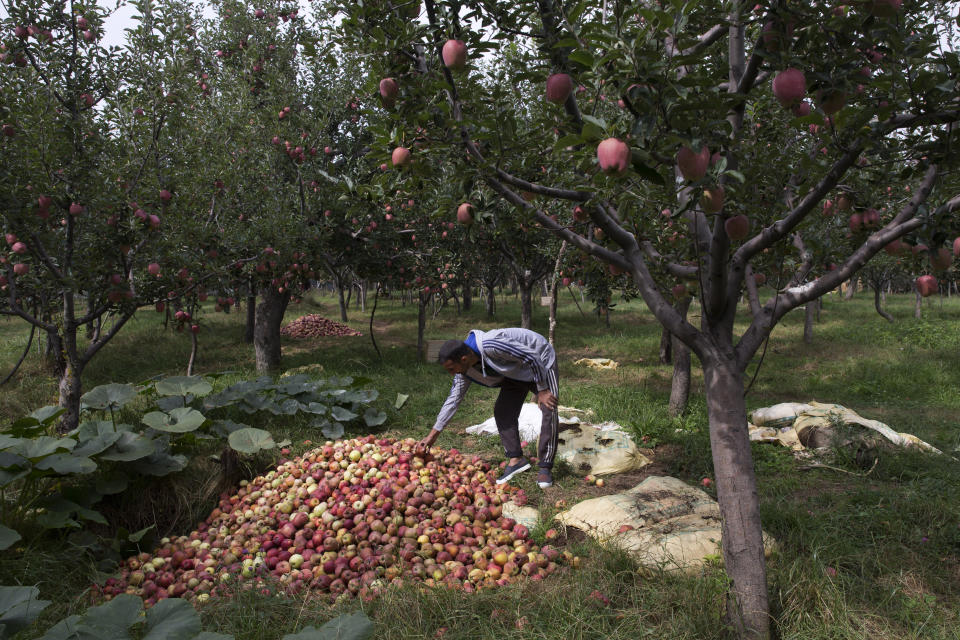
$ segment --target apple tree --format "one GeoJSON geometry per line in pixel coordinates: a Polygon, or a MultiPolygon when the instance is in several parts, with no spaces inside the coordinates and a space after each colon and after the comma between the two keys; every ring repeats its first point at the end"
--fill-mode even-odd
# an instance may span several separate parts
{"type": "Polygon", "coordinates": [[[65,431],[77,426],[84,369],[142,305],[154,303],[166,288],[163,275],[149,266],[176,243],[174,230],[185,209],[177,201],[166,168],[176,163],[170,154],[178,145],[177,132],[189,129],[192,89],[189,74],[195,42],[191,8],[183,3],[136,3],[139,10],[124,47],[107,48],[100,42],[106,13],[95,3],[55,3],[32,1],[13,4],[0,26],[3,48],[0,82],[0,113],[4,134],[0,143],[4,157],[18,160],[0,165],[0,218],[10,254],[0,257],[3,293],[0,313],[19,317],[46,333],[59,386],[59,404],[65,408],[60,427],[65,431]],[[85,338],[80,329],[92,325],[98,327],[85,338]]]}
{"type": "Polygon", "coordinates": [[[839,286],[893,240],[911,235],[941,247],[960,203],[952,173],[956,163],[954,123],[959,119],[957,55],[939,46],[946,10],[940,2],[873,0],[847,5],[730,2],[567,5],[552,0],[450,3],[425,0],[418,19],[405,3],[344,4],[343,45],[380,56],[382,76],[397,78],[405,88],[402,125],[430,129],[434,147],[458,148],[479,178],[509,203],[574,246],[627,273],[656,319],[695,354],[703,366],[710,438],[723,525],[723,554],[730,585],[726,619],[739,637],[770,637],[770,617],[757,488],[746,425],[744,373],[778,321],[788,312],[839,286]],[[803,240],[827,229],[838,248],[845,229],[823,224],[822,201],[842,196],[844,180],[883,174],[893,158],[902,169],[888,180],[911,196],[853,233],[835,268],[812,277],[812,267],[828,258],[803,240]],[[747,274],[763,260],[777,266],[745,332],[734,335],[734,321],[747,274]],[[546,199],[580,205],[603,235],[601,240],[551,219],[546,199]],[[688,322],[672,303],[671,289],[681,283],[695,291],[702,310],[699,327],[688,322]],[[547,156],[556,159],[545,174],[531,177],[530,167],[547,156]],[[512,88],[525,86],[544,98],[517,102],[512,88]],[[677,242],[664,241],[668,221],[676,222],[677,242]],[[786,146],[763,138],[768,129],[777,141],[789,136],[796,143],[786,146]],[[520,71],[514,61],[519,54],[526,61],[520,71]],[[524,109],[525,118],[504,115],[524,109]],[[530,203],[522,192],[539,196],[530,203]]]}

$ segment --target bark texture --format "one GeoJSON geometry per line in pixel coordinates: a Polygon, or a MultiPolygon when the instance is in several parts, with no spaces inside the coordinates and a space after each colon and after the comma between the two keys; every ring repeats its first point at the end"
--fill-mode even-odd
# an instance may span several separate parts
{"type": "Polygon", "coordinates": [[[519,286],[521,305],[521,328],[528,329],[532,329],[532,295],[533,284],[526,281],[520,281],[519,286]]]}
{"type": "Polygon", "coordinates": [[[805,311],[803,337],[803,342],[806,344],[811,344],[813,339],[813,328],[816,311],[817,301],[810,301],[806,304],[805,311]]]}
{"type": "Polygon", "coordinates": [[[727,574],[733,586],[727,597],[727,618],[738,638],[769,637],[769,606],[757,484],[748,435],[742,376],[733,363],[734,358],[709,358],[704,364],[704,377],[712,453],[719,506],[723,515],[722,529],[723,553],[727,574]]]}
{"type": "MultiPolygon", "coordinates": [[[[668,408],[670,415],[676,417],[684,414],[688,408],[691,380],[691,357],[689,348],[675,336],[671,336],[674,366],[672,378],[671,391],[668,408]]],[[[691,302],[691,298],[687,296],[677,302],[675,306],[680,314],[685,318],[691,302]]]]}
{"type": "Polygon", "coordinates": [[[256,295],[249,295],[247,298],[246,323],[245,334],[245,342],[251,345],[254,341],[254,332],[256,313],[256,295]]]}
{"type": "Polygon", "coordinates": [[[883,303],[882,286],[874,289],[874,298],[875,308],[878,314],[890,323],[894,322],[893,316],[883,309],[883,303]]]}
{"type": "Polygon", "coordinates": [[[276,287],[267,285],[261,288],[260,297],[261,302],[256,306],[254,334],[254,345],[256,368],[258,372],[266,372],[279,368],[281,361],[281,351],[280,330],[285,312],[290,299],[290,294],[287,289],[281,294],[276,287]]]}

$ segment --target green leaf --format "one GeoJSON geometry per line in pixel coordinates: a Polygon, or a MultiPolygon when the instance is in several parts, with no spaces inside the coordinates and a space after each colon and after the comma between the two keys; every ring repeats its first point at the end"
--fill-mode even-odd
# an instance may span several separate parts
{"type": "Polygon", "coordinates": [[[230,420],[224,420],[216,420],[212,422],[211,429],[214,433],[223,436],[229,436],[229,434],[240,429],[248,428],[248,425],[241,423],[237,423],[230,420]]]}
{"type": "Polygon", "coordinates": [[[241,453],[252,454],[256,453],[263,449],[273,449],[275,445],[272,436],[269,432],[256,428],[248,427],[234,432],[229,435],[228,440],[229,445],[235,450],[241,453]]]}
{"type": "Polygon", "coordinates": [[[122,436],[122,432],[117,432],[112,431],[99,434],[92,438],[88,439],[78,438],[79,442],[78,446],[73,451],[73,455],[90,456],[98,454],[106,450],[119,440],[122,436]]]}
{"type": "Polygon", "coordinates": [[[129,628],[140,621],[143,601],[137,596],[130,594],[121,594],[104,604],[88,609],[82,616],[70,616],[47,631],[41,640],[125,640],[130,638],[129,628]]]}
{"type": "Polygon", "coordinates": [[[97,478],[95,485],[96,491],[102,495],[113,495],[121,493],[127,488],[129,482],[127,475],[119,471],[114,471],[97,478]]]}
{"type": "Polygon", "coordinates": [[[19,419],[14,422],[7,431],[10,436],[21,437],[33,437],[34,433],[42,430],[46,427],[38,420],[30,415],[19,419]]]}
{"type": "Polygon", "coordinates": [[[0,469],[12,469],[29,468],[32,466],[29,460],[19,455],[6,451],[0,451],[0,469]]]}
{"type": "Polygon", "coordinates": [[[57,452],[68,451],[72,451],[77,444],[76,440],[69,438],[58,439],[47,436],[43,436],[37,438],[20,440],[19,444],[15,446],[7,448],[8,452],[17,454],[34,461],[57,452]]]}
{"type": "Polygon", "coordinates": [[[589,69],[593,67],[594,57],[590,52],[583,50],[579,50],[569,53],[569,60],[589,69]]]}
{"type": "Polygon", "coordinates": [[[372,427],[381,425],[386,421],[387,417],[386,413],[371,407],[365,411],[363,417],[364,421],[368,427],[372,427]]]}
{"type": "Polygon", "coordinates": [[[288,634],[283,636],[282,640],[366,640],[372,636],[374,631],[374,624],[364,612],[357,612],[352,614],[343,614],[331,620],[318,629],[308,626],[296,634],[288,634]]]}
{"type": "Polygon", "coordinates": [[[97,456],[101,460],[123,462],[128,462],[147,457],[154,453],[156,449],[156,443],[151,439],[141,434],[135,433],[128,431],[124,431],[119,439],[105,452],[97,456]]]}
{"type": "Polygon", "coordinates": [[[97,466],[95,462],[87,457],[76,455],[72,453],[58,453],[46,457],[36,463],[35,468],[42,470],[51,470],[56,473],[65,475],[70,474],[86,474],[91,473],[96,470],[97,466]]]}
{"type": "Polygon", "coordinates": [[[745,176],[741,172],[734,170],[727,170],[725,173],[730,176],[737,180],[742,184],[744,184],[746,180],[745,176]]]}
{"type": "Polygon", "coordinates": [[[58,529],[70,527],[80,527],[79,523],[72,517],[72,512],[66,511],[45,511],[37,516],[36,521],[40,526],[46,529],[58,529]]]}
{"type": "Polygon", "coordinates": [[[605,137],[606,134],[604,130],[593,123],[588,122],[584,124],[581,135],[585,142],[594,142],[605,137]]]}
{"type": "Polygon", "coordinates": [[[188,461],[186,457],[182,455],[173,455],[163,452],[157,452],[142,460],[136,463],[135,467],[138,472],[147,475],[159,477],[165,476],[183,470],[186,466],[188,461]]]}
{"type": "Polygon", "coordinates": [[[135,386],[130,384],[111,383],[99,386],[84,394],[81,398],[81,409],[93,409],[97,410],[116,409],[121,408],[136,396],[137,390],[135,386]]]}
{"type": "Polygon", "coordinates": [[[155,386],[158,394],[162,396],[183,396],[192,395],[196,397],[203,397],[209,394],[212,390],[212,385],[201,376],[171,376],[157,382],[155,386]]]}
{"type": "Polygon", "coordinates": [[[409,395],[405,394],[398,393],[394,406],[398,410],[402,408],[409,398],[409,395]]]}
{"type": "Polygon", "coordinates": [[[168,411],[186,406],[192,401],[193,397],[191,396],[170,396],[166,397],[158,397],[156,403],[157,407],[162,411],[168,411]]]}
{"type": "Polygon", "coordinates": [[[357,417],[357,414],[341,406],[334,406],[331,410],[331,415],[336,421],[347,422],[357,417]]]}
{"type": "Polygon", "coordinates": [[[9,638],[16,634],[22,629],[30,625],[50,603],[50,601],[38,600],[39,589],[35,587],[0,586],[0,631],[3,638],[9,638]]]}
{"type": "Polygon", "coordinates": [[[185,600],[177,598],[168,598],[157,602],[154,606],[146,611],[146,634],[142,640],[179,640],[193,637],[203,629],[199,614],[190,603],[185,600]]]}
{"type": "Polygon", "coordinates": [[[206,420],[205,416],[198,411],[190,407],[182,407],[172,410],[168,413],[158,412],[150,412],[142,417],[142,422],[159,431],[174,433],[185,433],[193,431],[200,427],[206,420]]]}
{"type": "Polygon", "coordinates": [[[131,542],[136,543],[141,541],[147,533],[151,532],[155,527],[157,525],[152,525],[133,533],[129,534],[126,539],[131,542]]]}
{"type": "Polygon", "coordinates": [[[300,404],[300,409],[306,412],[317,415],[322,415],[326,414],[328,410],[328,406],[324,404],[316,402],[311,402],[307,404],[300,404]]]}
{"type": "Polygon", "coordinates": [[[553,147],[555,151],[565,151],[569,147],[573,147],[581,145],[585,142],[584,138],[578,134],[569,134],[560,138],[555,142],[553,147]]]}
{"type": "Polygon", "coordinates": [[[10,528],[0,525],[0,551],[6,550],[19,540],[21,539],[21,535],[16,531],[10,528]]]}
{"type": "Polygon", "coordinates": [[[51,405],[40,408],[31,413],[30,416],[46,426],[50,425],[66,411],[65,408],[55,405],[51,405]]]}
{"type": "Polygon", "coordinates": [[[345,431],[343,423],[337,422],[324,424],[321,431],[325,437],[331,440],[336,440],[342,437],[345,431]]]}

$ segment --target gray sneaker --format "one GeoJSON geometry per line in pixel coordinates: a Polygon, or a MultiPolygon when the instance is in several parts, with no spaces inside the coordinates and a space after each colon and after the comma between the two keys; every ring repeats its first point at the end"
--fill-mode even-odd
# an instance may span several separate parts
{"type": "Polygon", "coordinates": [[[543,489],[553,486],[553,479],[551,470],[546,468],[541,468],[538,473],[537,482],[538,486],[543,489]]]}
{"type": "Polygon", "coordinates": [[[505,467],[501,476],[496,479],[496,483],[498,485],[507,483],[511,478],[517,474],[530,469],[530,464],[528,460],[524,459],[514,465],[508,465],[505,467]]]}

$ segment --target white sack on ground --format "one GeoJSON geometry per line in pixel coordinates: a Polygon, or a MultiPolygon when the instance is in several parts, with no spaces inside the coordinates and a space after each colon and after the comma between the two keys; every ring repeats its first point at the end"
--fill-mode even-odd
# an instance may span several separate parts
{"type": "MultiPolygon", "coordinates": [[[[720,555],[721,525],[720,511],[717,503],[706,493],[675,478],[652,475],[635,487],[625,492],[584,501],[554,516],[560,523],[580,529],[603,544],[608,544],[630,551],[643,566],[670,571],[692,571],[703,565],[709,557],[720,555]]],[[[764,534],[765,549],[768,553],[773,547],[773,540],[764,534]]]]}
{"type": "MultiPolygon", "coordinates": [[[[536,441],[539,435],[542,418],[542,414],[537,404],[532,402],[523,404],[519,418],[519,431],[522,439],[531,442],[536,441]]],[[[558,410],[561,430],[567,425],[575,425],[580,423],[582,419],[589,419],[594,415],[592,410],[581,410],[569,407],[559,406],[558,410]]],[[[466,433],[477,435],[498,435],[494,416],[483,422],[466,428],[466,433]]],[[[612,423],[604,423],[598,428],[611,429],[620,429],[619,425],[612,423]]]]}
{"type": "Polygon", "coordinates": [[[602,425],[579,424],[562,427],[559,435],[556,459],[568,463],[575,473],[582,475],[607,475],[639,469],[651,463],[638,449],[630,435],[620,430],[618,424],[616,429],[606,429],[605,426],[613,423],[606,423],[602,425]]]}
{"type": "Polygon", "coordinates": [[[841,424],[848,428],[866,428],[898,446],[916,446],[924,450],[936,453],[943,453],[938,449],[909,433],[900,433],[881,422],[864,418],[852,410],[841,405],[812,402],[806,404],[786,403],[754,411],[752,415],[753,423],[748,425],[751,440],[765,442],[775,442],[791,448],[796,451],[833,446],[842,438],[849,439],[849,434],[836,433],[836,425],[841,424]],[[795,415],[789,418],[789,425],[786,421],[791,407],[797,408],[795,415]]]}

